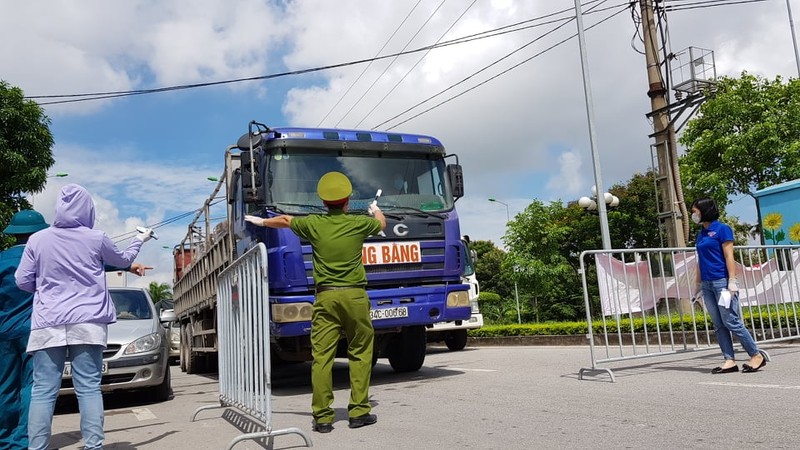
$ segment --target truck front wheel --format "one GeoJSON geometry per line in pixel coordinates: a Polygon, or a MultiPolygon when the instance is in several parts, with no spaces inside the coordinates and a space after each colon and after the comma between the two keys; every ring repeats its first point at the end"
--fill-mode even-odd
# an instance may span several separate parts
{"type": "Polygon", "coordinates": [[[186,360],[185,367],[186,373],[190,374],[203,373],[204,368],[200,360],[202,357],[192,350],[193,340],[193,326],[191,322],[182,325],[182,330],[183,332],[181,341],[182,347],[185,345],[186,360]]]}
{"type": "Polygon", "coordinates": [[[447,334],[445,338],[445,343],[448,349],[452,351],[457,351],[461,350],[465,348],[467,343],[467,330],[463,329],[464,330],[454,330],[447,334]]]}
{"type": "Polygon", "coordinates": [[[397,372],[411,372],[419,370],[423,365],[426,353],[426,331],[424,326],[412,326],[410,327],[404,327],[399,335],[390,342],[386,350],[391,367],[397,372]]]}

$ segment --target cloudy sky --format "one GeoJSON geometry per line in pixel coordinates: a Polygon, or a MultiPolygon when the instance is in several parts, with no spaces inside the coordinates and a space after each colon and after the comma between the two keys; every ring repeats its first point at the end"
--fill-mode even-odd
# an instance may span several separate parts
{"type": "MultiPolygon", "coordinates": [[[[587,194],[594,183],[578,47],[572,0],[397,0],[382,2],[371,0],[311,0],[77,1],[24,2],[0,0],[0,69],[0,77],[34,96],[126,91],[263,76],[341,64],[416,49],[526,21],[525,25],[456,45],[327,70],[216,86],[71,103],[46,104],[60,99],[37,98],[52,120],[56,164],[50,172],[68,172],[67,178],[50,178],[46,190],[33,196],[34,206],[51,219],[57,190],[68,181],[84,185],[94,195],[98,209],[98,227],[114,237],[132,231],[136,225],[168,222],[199,207],[215,186],[206,178],[222,174],[224,149],[245,132],[250,119],[274,126],[311,126],[392,130],[437,136],[464,167],[466,196],[457,202],[463,233],[501,245],[506,219],[506,206],[486,200],[491,196],[507,204],[512,217],[534,199],[570,201],[587,194]]],[[[635,14],[622,0],[584,1],[587,50],[603,186],[624,181],[650,166],[647,79],[635,14]]],[[[668,13],[669,46],[676,54],[690,46],[713,50],[718,75],[737,75],[744,70],[771,78],[797,76],[786,1],[776,0],[710,7],[713,2],[670,0],[663,3],[678,9],[668,13]]],[[[130,282],[143,286],[152,281],[171,282],[171,249],[185,233],[188,218],[158,228],[161,239],[147,243],[138,261],[157,267],[149,276],[130,282]]],[[[753,202],[746,198],[735,202],[733,211],[751,222],[755,217],[753,202]]],[[[793,11],[800,15],[800,0],[791,0],[793,11]]]]}

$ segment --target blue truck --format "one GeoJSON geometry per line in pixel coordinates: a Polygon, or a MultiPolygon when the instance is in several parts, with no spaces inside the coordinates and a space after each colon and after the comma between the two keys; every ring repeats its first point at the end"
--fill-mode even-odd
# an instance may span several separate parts
{"type": "MultiPolygon", "coordinates": [[[[461,237],[455,202],[464,192],[462,170],[456,155],[446,153],[440,141],[430,136],[388,132],[306,128],[273,128],[251,121],[247,133],[225,151],[225,170],[217,185],[188,228],[185,239],[174,248],[175,265],[174,282],[175,311],[181,327],[181,368],[190,373],[215,370],[217,346],[216,327],[216,276],[236,258],[260,242],[267,246],[271,355],[276,362],[310,361],[310,324],[314,292],[311,246],[288,230],[255,227],[243,221],[246,214],[262,216],[323,214],[327,211],[315,192],[319,178],[330,170],[347,174],[353,185],[349,214],[365,214],[378,189],[383,190],[378,202],[387,219],[386,230],[367,239],[361,252],[368,279],[367,290],[372,303],[371,314],[376,333],[374,361],[385,356],[397,372],[417,371],[424,363],[428,330],[436,323],[468,321],[471,315],[469,287],[461,278],[470,255],[461,237]],[[222,199],[226,200],[226,214],[212,227],[214,210],[222,199]]],[[[339,343],[343,355],[346,342],[339,343]]]]}

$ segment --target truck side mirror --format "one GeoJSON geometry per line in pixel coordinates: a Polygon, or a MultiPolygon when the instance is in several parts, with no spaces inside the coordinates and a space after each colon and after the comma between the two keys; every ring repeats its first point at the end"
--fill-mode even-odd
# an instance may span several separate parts
{"type": "Polygon", "coordinates": [[[247,151],[241,153],[241,175],[243,199],[244,203],[262,203],[264,200],[262,175],[261,174],[262,171],[259,162],[259,157],[263,152],[259,149],[254,149],[253,152],[247,151]]]}
{"type": "Polygon", "coordinates": [[[448,164],[447,167],[447,173],[452,190],[454,198],[459,198],[464,196],[464,191],[463,178],[462,167],[457,164],[448,164]]]}

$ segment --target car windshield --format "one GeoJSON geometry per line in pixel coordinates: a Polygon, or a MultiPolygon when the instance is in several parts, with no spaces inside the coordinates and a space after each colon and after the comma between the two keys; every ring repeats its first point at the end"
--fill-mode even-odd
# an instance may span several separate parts
{"type": "Polygon", "coordinates": [[[353,186],[353,192],[350,197],[350,212],[366,212],[368,205],[373,201],[378,189],[383,191],[377,205],[394,213],[414,211],[433,213],[453,209],[453,202],[444,162],[441,157],[409,153],[388,155],[387,153],[331,154],[297,151],[286,153],[276,150],[269,160],[268,171],[270,204],[287,213],[318,213],[325,210],[317,194],[317,184],[321,176],[330,171],[339,171],[348,176],[353,186]]]}
{"type": "Polygon", "coordinates": [[[132,291],[112,291],[110,292],[117,314],[117,320],[133,320],[152,319],[152,311],[150,306],[148,297],[141,291],[130,290],[132,291]]]}

